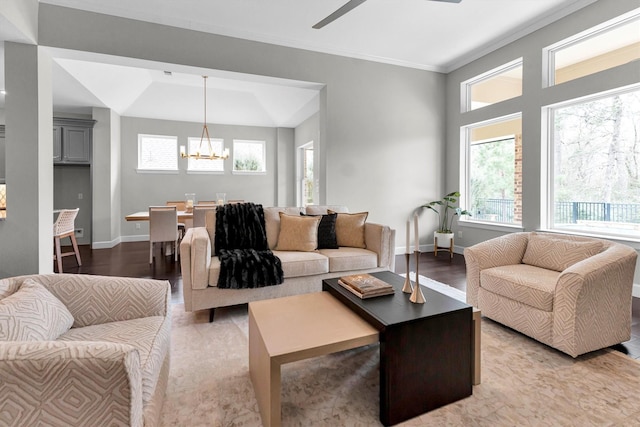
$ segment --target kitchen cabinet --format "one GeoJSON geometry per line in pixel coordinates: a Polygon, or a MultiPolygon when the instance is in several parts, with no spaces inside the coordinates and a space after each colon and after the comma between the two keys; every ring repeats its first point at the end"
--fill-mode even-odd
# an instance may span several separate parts
{"type": "Polygon", "coordinates": [[[91,161],[92,131],[95,120],[73,119],[66,119],[54,118],[53,139],[53,158],[54,164],[68,164],[89,165],[91,161]]]}

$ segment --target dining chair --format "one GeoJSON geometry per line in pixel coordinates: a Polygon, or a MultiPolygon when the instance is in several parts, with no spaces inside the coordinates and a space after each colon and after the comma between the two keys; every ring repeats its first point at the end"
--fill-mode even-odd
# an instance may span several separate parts
{"type": "Polygon", "coordinates": [[[63,271],[62,257],[75,255],[79,267],[82,265],[75,235],[75,219],[79,211],[79,208],[74,209],[64,209],[60,211],[56,220],[53,225],[53,232],[55,253],[53,257],[57,263],[58,273],[62,273],[63,271]],[[61,253],[61,239],[69,236],[73,247],[73,251],[61,253]]]}
{"type": "Polygon", "coordinates": [[[216,205],[207,205],[199,204],[193,207],[193,227],[205,227],[205,223],[206,213],[209,211],[216,211],[216,205]]]}
{"type": "Polygon", "coordinates": [[[150,206],[149,209],[150,250],[149,255],[150,264],[154,263],[153,262],[154,243],[158,242],[172,242],[175,261],[178,261],[178,244],[179,236],[177,211],[176,206],[150,206]]]}
{"type": "MultiPolygon", "coordinates": [[[[167,201],[165,206],[175,206],[177,211],[186,211],[186,201],[167,201]]],[[[180,233],[180,239],[184,236],[186,232],[187,224],[182,222],[178,222],[178,226],[177,226],[180,233]]]]}
{"type": "Polygon", "coordinates": [[[214,200],[210,201],[198,201],[197,205],[217,205],[217,202],[214,200]]]}
{"type": "Polygon", "coordinates": [[[227,203],[230,204],[238,203],[242,203],[246,202],[242,199],[236,199],[232,200],[228,200],[227,203]]]}

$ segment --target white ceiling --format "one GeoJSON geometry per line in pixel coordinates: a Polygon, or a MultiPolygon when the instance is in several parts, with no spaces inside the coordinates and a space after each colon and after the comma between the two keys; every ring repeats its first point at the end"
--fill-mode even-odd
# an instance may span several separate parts
{"type": "MultiPolygon", "coordinates": [[[[41,2],[252,40],[440,72],[449,72],[491,51],[595,1],[587,0],[465,0],[458,4],[423,0],[369,0],[323,28],[316,31],[311,26],[344,4],[348,0],[135,0],[39,0],[41,2]]],[[[93,106],[112,108],[121,115],[202,122],[203,91],[201,74],[208,74],[208,118],[210,122],[275,126],[294,126],[317,109],[317,95],[320,85],[301,82],[286,83],[281,80],[257,79],[230,73],[193,69],[173,70],[173,76],[165,76],[160,64],[127,63],[119,65],[109,58],[73,57],[54,51],[54,102],[56,111],[83,113],[93,106]]],[[[0,29],[0,40],[11,40],[12,34],[4,33],[4,24],[0,29]]],[[[4,85],[4,73],[0,70],[0,90],[4,85]]],[[[5,103],[0,94],[0,109],[5,103]]]]}

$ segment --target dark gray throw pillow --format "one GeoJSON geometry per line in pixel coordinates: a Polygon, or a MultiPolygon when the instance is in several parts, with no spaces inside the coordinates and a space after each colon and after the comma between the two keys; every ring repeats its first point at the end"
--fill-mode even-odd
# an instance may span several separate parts
{"type": "MultiPolygon", "coordinates": [[[[317,249],[338,249],[339,247],[337,243],[336,228],[335,228],[337,217],[337,212],[332,214],[327,214],[323,215],[318,226],[318,231],[317,235],[318,245],[317,249]]],[[[308,215],[301,213],[302,216],[319,216],[317,215],[308,215]]]]}

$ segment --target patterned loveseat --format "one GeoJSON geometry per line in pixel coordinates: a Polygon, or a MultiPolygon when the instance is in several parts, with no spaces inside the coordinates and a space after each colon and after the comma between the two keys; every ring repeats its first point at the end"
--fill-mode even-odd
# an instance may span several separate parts
{"type": "Polygon", "coordinates": [[[523,232],[510,234],[483,242],[465,249],[464,255],[467,266],[467,302],[481,310],[482,314],[574,357],[592,351],[630,340],[632,291],[637,254],[633,248],[606,240],[549,233],[523,232]]]}
{"type": "Polygon", "coordinates": [[[168,282],[155,280],[66,274],[15,276],[0,281],[0,426],[64,425],[69,426],[157,426],[168,380],[170,345],[170,286],[168,282]]]}

